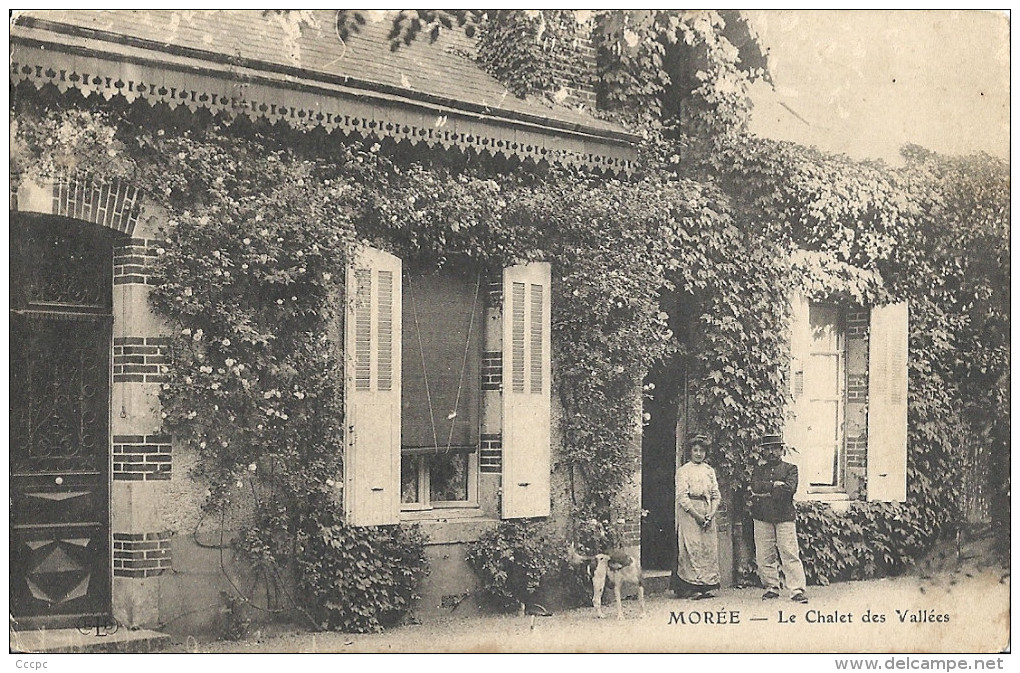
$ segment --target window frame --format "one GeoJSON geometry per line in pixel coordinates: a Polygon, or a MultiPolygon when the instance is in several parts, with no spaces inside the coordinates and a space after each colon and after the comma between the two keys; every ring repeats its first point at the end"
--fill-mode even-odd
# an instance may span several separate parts
{"type": "Polygon", "coordinates": [[[412,502],[403,502],[403,493],[401,493],[401,513],[416,512],[427,512],[437,510],[466,509],[479,507],[478,496],[478,451],[473,452],[454,452],[467,454],[467,500],[439,500],[435,501],[431,499],[431,473],[427,459],[437,453],[433,452],[401,453],[401,470],[406,459],[414,459],[418,464],[417,472],[419,500],[412,502]]]}
{"type": "MultiPolygon", "coordinates": [[[[448,451],[452,454],[465,454],[467,458],[467,492],[465,500],[432,500],[431,495],[431,472],[428,457],[447,453],[442,449],[425,449],[400,447],[400,518],[416,518],[415,515],[423,515],[440,510],[447,511],[479,509],[478,489],[479,461],[480,446],[476,445],[469,452],[462,447],[448,451]],[[404,465],[406,460],[414,460],[417,464],[418,499],[413,502],[403,502],[403,473],[404,465]]],[[[484,317],[486,308],[485,295],[481,291],[478,298],[479,304],[479,375],[475,381],[464,383],[475,385],[479,392],[477,402],[479,406],[476,416],[478,424],[477,441],[479,445],[482,428],[482,394],[481,363],[485,349],[484,317]]],[[[410,273],[405,267],[401,274],[410,273]]]]}
{"type": "MultiPolygon", "coordinates": [[[[837,358],[837,377],[838,391],[836,397],[837,406],[836,423],[838,437],[835,443],[836,451],[836,472],[834,485],[813,485],[806,481],[804,488],[806,495],[829,496],[847,495],[847,428],[848,384],[847,380],[848,372],[847,362],[848,356],[847,317],[848,310],[845,305],[835,302],[819,302],[808,300],[808,324],[810,329],[811,322],[810,318],[812,307],[822,307],[835,309],[836,315],[835,327],[837,345],[836,350],[818,351],[814,348],[813,336],[807,354],[808,358],[818,355],[836,354],[837,358]]],[[[804,395],[808,396],[808,388],[805,384],[804,395]]],[[[805,479],[806,475],[801,475],[801,479],[805,479]]]]}

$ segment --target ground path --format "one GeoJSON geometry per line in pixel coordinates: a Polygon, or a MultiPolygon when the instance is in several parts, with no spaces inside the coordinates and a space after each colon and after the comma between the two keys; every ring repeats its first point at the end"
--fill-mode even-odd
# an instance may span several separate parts
{"type": "Polygon", "coordinates": [[[175,651],[210,652],[342,653],[351,652],[814,652],[893,653],[1000,652],[1009,647],[1009,576],[1005,570],[985,568],[938,575],[927,579],[912,576],[808,588],[812,602],[801,606],[786,598],[762,602],[760,589],[726,589],[716,598],[698,601],[674,599],[670,594],[649,597],[646,616],[641,618],[636,600],[625,601],[625,620],[617,622],[610,591],[606,590],[606,620],[597,620],[591,607],[564,611],[537,620],[532,630],[530,618],[500,615],[444,620],[392,629],[380,634],[305,633],[253,634],[251,639],[238,642],[178,643],[175,651]]]}

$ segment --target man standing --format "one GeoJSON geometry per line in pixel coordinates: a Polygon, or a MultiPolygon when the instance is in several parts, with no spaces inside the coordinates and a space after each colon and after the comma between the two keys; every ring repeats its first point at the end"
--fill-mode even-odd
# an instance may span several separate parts
{"type": "Polygon", "coordinates": [[[751,512],[753,520],[756,557],[759,577],[766,589],[762,600],[778,598],[780,585],[779,566],[780,562],[787,587],[792,591],[791,600],[800,603],[807,603],[808,599],[805,593],[805,576],[799,553],[793,499],[798,486],[798,471],[796,466],[782,460],[785,448],[781,435],[773,434],[762,437],[759,444],[763,452],[765,461],[754,469],[751,480],[751,512]]]}

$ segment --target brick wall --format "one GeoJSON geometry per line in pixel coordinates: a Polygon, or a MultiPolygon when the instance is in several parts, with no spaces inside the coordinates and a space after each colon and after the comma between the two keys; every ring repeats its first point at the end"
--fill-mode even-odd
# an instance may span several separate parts
{"type": "Polygon", "coordinates": [[[113,382],[160,383],[165,382],[166,368],[166,353],[168,341],[167,337],[115,337],[113,347],[113,382]]]}
{"type": "Polygon", "coordinates": [[[113,440],[113,480],[134,481],[170,480],[172,471],[172,451],[171,436],[164,434],[155,434],[151,435],[114,435],[113,440]]]}
{"type": "Polygon", "coordinates": [[[867,339],[869,334],[870,316],[869,311],[865,310],[849,312],[847,316],[847,335],[849,339],[860,338],[867,339]]]}
{"type": "MultiPolygon", "coordinates": [[[[594,110],[596,106],[596,95],[597,69],[596,52],[592,39],[593,21],[589,19],[586,23],[576,26],[576,38],[572,45],[556,45],[548,38],[543,38],[543,46],[547,49],[556,50],[560,54],[558,72],[553,78],[556,85],[551,93],[555,94],[561,88],[566,90],[568,94],[562,104],[572,107],[584,106],[587,110],[594,110]]],[[[573,11],[566,11],[561,16],[561,21],[576,23],[573,11]]]]}
{"type": "Polygon", "coordinates": [[[148,284],[154,284],[151,275],[151,267],[157,256],[161,241],[149,239],[132,238],[122,243],[118,244],[114,252],[114,285],[133,283],[148,284]]]}
{"type": "Polygon", "coordinates": [[[113,570],[115,576],[139,578],[160,575],[172,568],[170,532],[158,532],[156,533],[113,533],[113,570]]]}
{"type": "Polygon", "coordinates": [[[500,433],[488,434],[483,433],[481,436],[481,446],[479,460],[479,470],[484,473],[500,473],[502,469],[502,436],[500,433]]]}

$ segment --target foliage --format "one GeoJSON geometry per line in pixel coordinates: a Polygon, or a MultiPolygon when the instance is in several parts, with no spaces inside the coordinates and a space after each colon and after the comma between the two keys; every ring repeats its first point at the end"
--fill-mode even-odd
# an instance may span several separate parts
{"type": "MultiPolygon", "coordinates": [[[[735,487],[737,508],[756,455],[753,438],[781,426],[786,390],[788,290],[799,286],[812,296],[863,305],[907,298],[911,306],[908,504],[898,508],[861,502],[841,516],[814,505],[801,509],[812,572],[818,581],[899,570],[936,533],[959,519],[960,476],[967,442],[978,443],[998,476],[995,517],[1008,525],[1009,345],[1008,169],[987,157],[949,160],[909,147],[907,168],[897,169],[740,134],[747,116],[746,86],[765,64],[735,12],[637,11],[593,13],[601,103],[612,117],[649,132],[640,176],[624,181],[549,168],[515,170],[434,153],[398,155],[389,145],[327,142],[324,134],[203,118],[184,123],[172,115],[82,101],[65,109],[35,109],[22,97],[12,128],[11,171],[17,176],[49,175],[67,170],[127,180],[147,191],[169,213],[153,304],[172,327],[167,383],[160,395],[169,431],[199,452],[212,508],[238,497],[247,485],[266,534],[249,540],[249,551],[277,564],[299,537],[355,545],[342,523],[324,518],[341,496],[343,424],[335,307],[342,305],[346,251],[359,240],[393,251],[411,268],[467,263],[490,273],[519,260],[546,259],[554,266],[554,385],[563,409],[558,468],[570,472],[576,533],[594,544],[616,545],[611,502],[637,468],[629,449],[637,435],[638,390],[650,367],[660,364],[688,373],[694,423],[716,441],[715,465],[735,487]]],[[[401,44],[454,27],[478,32],[481,60],[517,94],[550,92],[553,66],[580,23],[559,12],[416,11],[397,14],[392,38],[401,44]]],[[[540,533],[526,527],[504,532],[506,546],[540,545],[540,533]]],[[[345,31],[357,30],[359,14],[339,12],[337,21],[345,31]]],[[[308,584],[309,591],[340,591],[323,580],[308,584]]],[[[527,594],[527,574],[511,592],[527,594]]],[[[325,623],[348,624],[348,617],[328,616],[325,623]]]]}
{"type": "MultiPolygon", "coordinates": [[[[568,92],[563,88],[553,92],[566,73],[571,73],[574,64],[580,61],[580,70],[584,71],[582,59],[578,59],[577,41],[581,38],[583,22],[576,18],[573,11],[554,10],[532,11],[510,10],[496,10],[488,12],[477,45],[479,62],[514,94],[522,98],[532,94],[553,94],[555,100],[564,101],[568,92]]],[[[590,86],[592,81],[572,81],[573,86],[590,86]]]]}
{"type": "Polygon", "coordinates": [[[681,10],[628,10],[600,13],[596,36],[599,59],[599,104],[618,119],[648,130],[656,130],[664,124],[673,126],[674,136],[706,138],[744,129],[750,109],[748,87],[753,80],[766,75],[766,59],[756,46],[756,36],[747,22],[737,12],[681,10]]]}
{"type": "Polygon", "coordinates": [[[46,109],[30,100],[20,100],[21,114],[12,118],[10,132],[11,144],[9,156],[10,173],[15,187],[22,179],[40,178],[78,172],[103,176],[107,179],[125,177],[133,168],[133,163],[124,155],[124,145],[116,136],[116,128],[104,111],[70,109],[63,114],[46,114],[46,109]]]}
{"type": "MultiPolygon", "coordinates": [[[[909,400],[918,407],[918,422],[912,425],[912,441],[964,447],[964,456],[949,452],[945,459],[921,454],[918,470],[991,478],[990,508],[1001,552],[1007,553],[1010,536],[1010,425],[1009,412],[1010,348],[1010,175],[1008,163],[982,154],[965,157],[946,158],[908,145],[903,152],[908,162],[905,171],[911,200],[917,203],[920,214],[917,225],[904,232],[897,268],[886,271],[890,284],[923,299],[914,315],[923,320],[924,331],[911,336],[911,348],[933,356],[918,369],[919,391],[909,400]],[[952,410],[952,422],[944,421],[947,408],[952,410]]],[[[932,483],[932,489],[946,493],[936,506],[953,511],[962,501],[954,489],[932,483]]]]}
{"type": "MultiPolygon", "coordinates": [[[[704,137],[744,129],[749,112],[748,85],[757,78],[767,78],[767,59],[747,18],[735,11],[669,10],[404,10],[394,13],[390,35],[391,49],[399,49],[426,35],[433,43],[443,31],[457,28],[469,38],[477,37],[478,62],[515,95],[550,94],[560,103],[564,90],[561,76],[575,62],[587,58],[580,47],[590,42],[596,49],[598,107],[604,114],[647,134],[656,134],[667,121],[684,136],[704,137]]],[[[361,12],[339,9],[336,20],[338,36],[345,40],[366,22],[361,12]]],[[[572,87],[593,84],[585,73],[572,87]]]]}
{"type": "Polygon", "coordinates": [[[250,616],[246,612],[245,603],[235,595],[225,592],[220,592],[225,608],[225,622],[221,632],[221,637],[226,640],[237,641],[241,640],[247,636],[252,623],[250,616]]]}
{"type": "Polygon", "coordinates": [[[596,507],[591,504],[585,504],[575,508],[573,515],[573,531],[572,542],[580,555],[588,556],[612,550],[619,549],[622,545],[623,539],[619,528],[612,519],[607,517],[604,509],[596,507]]]}
{"type": "Polygon", "coordinates": [[[484,595],[499,608],[515,610],[532,600],[544,577],[557,567],[560,556],[558,547],[543,529],[543,523],[527,520],[504,521],[495,528],[482,534],[477,542],[470,543],[465,559],[478,575],[484,595]]]}
{"type": "Polygon", "coordinates": [[[287,151],[244,140],[156,134],[151,140],[152,156],[161,158],[167,205],[177,216],[170,220],[155,271],[158,284],[151,294],[153,306],[173,325],[168,349],[172,365],[161,393],[165,424],[175,437],[198,448],[202,474],[212,485],[211,506],[229,498],[242,475],[258,472],[263,490],[259,495],[287,516],[293,503],[326,498],[335,491],[326,481],[339,480],[342,428],[339,353],[326,346],[344,271],[344,249],[354,238],[349,211],[340,196],[348,185],[312,180],[313,167],[287,151]],[[194,205],[180,210],[177,201],[194,205]]]}
{"type": "Polygon", "coordinates": [[[297,549],[300,591],[308,597],[306,604],[322,629],[361,633],[376,631],[399,624],[406,618],[420,597],[420,586],[429,569],[424,549],[426,539],[418,526],[401,526],[360,527],[347,524],[338,519],[323,522],[312,517],[297,535],[297,549]]]}
{"type": "Polygon", "coordinates": [[[921,556],[937,538],[939,530],[924,526],[924,520],[911,510],[911,504],[852,502],[846,512],[837,512],[824,503],[797,503],[797,525],[799,542],[808,583],[826,585],[834,581],[858,580],[902,572],[921,556]]]}
{"type": "MultiPolygon", "coordinates": [[[[1008,378],[1008,341],[1006,337],[1008,288],[1008,169],[1001,163],[982,156],[949,160],[908,148],[909,165],[903,170],[756,138],[728,138],[716,144],[716,153],[702,157],[704,170],[717,173],[740,210],[734,216],[792,250],[793,282],[812,295],[860,305],[907,299],[910,306],[907,505],[889,526],[903,541],[890,547],[891,560],[877,568],[902,568],[903,555],[917,552],[917,536],[903,531],[927,531],[922,540],[928,543],[961,520],[961,478],[968,452],[984,452],[992,465],[1008,461],[1007,416],[998,412],[1008,378]]],[[[826,558],[843,555],[835,538],[818,535],[809,539],[820,559],[819,577],[841,576],[846,569],[827,566],[826,558]]],[[[975,467],[969,473],[995,479],[999,494],[1008,490],[1008,476],[975,467]]],[[[886,517],[881,504],[856,505],[859,516],[886,517]]],[[[885,542],[872,527],[865,527],[865,542],[872,547],[885,542]]],[[[853,529],[855,518],[839,517],[828,523],[853,529]]],[[[860,573],[873,571],[865,558],[860,573]]]]}

